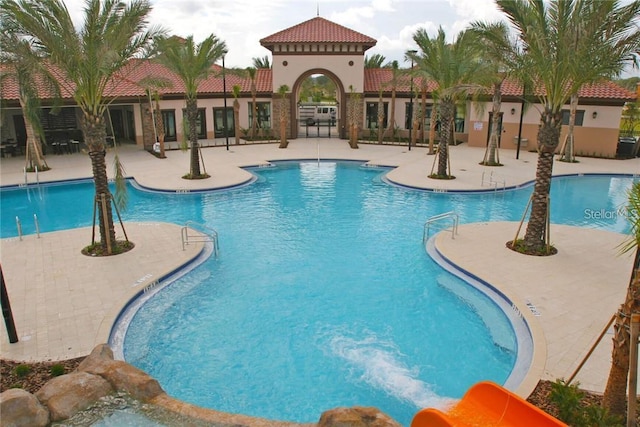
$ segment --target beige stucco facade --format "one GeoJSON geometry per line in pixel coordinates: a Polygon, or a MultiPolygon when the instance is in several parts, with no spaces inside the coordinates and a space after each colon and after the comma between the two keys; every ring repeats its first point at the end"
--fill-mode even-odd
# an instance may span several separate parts
{"type": "MultiPolygon", "coordinates": [[[[577,111],[584,111],[582,125],[574,127],[575,154],[579,155],[601,157],[615,157],[617,148],[622,107],[618,106],[588,105],[578,105],[577,111]]],[[[489,115],[491,111],[491,103],[486,102],[479,105],[475,103],[469,103],[465,128],[468,134],[468,142],[470,146],[487,146],[489,130],[489,115]]],[[[503,118],[500,148],[507,149],[516,149],[522,108],[522,104],[517,102],[505,102],[500,105],[503,118]]],[[[525,108],[522,118],[521,149],[528,150],[536,150],[536,141],[542,108],[542,104],[532,104],[525,108]]],[[[562,145],[568,132],[568,126],[563,126],[559,149],[562,145]]],[[[568,104],[563,109],[570,110],[568,104]]]]}

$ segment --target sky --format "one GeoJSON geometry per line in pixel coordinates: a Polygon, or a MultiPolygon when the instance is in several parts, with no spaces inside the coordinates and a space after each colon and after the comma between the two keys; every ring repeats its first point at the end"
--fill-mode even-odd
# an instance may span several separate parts
{"type": "MultiPolygon", "coordinates": [[[[366,55],[381,54],[388,60],[397,60],[402,64],[405,50],[416,49],[412,37],[418,28],[425,28],[430,35],[434,35],[440,25],[451,40],[471,22],[477,20],[493,22],[504,18],[492,0],[283,0],[150,0],[153,6],[149,21],[153,25],[160,25],[167,29],[169,34],[184,37],[192,35],[197,43],[213,33],[227,44],[228,51],[224,64],[230,67],[246,67],[252,65],[252,58],[268,56],[271,62],[270,52],[259,44],[259,40],[280,31],[318,16],[362,33],[377,40],[377,45],[367,51],[366,55]]],[[[82,21],[84,0],[64,0],[75,22],[82,21]]],[[[622,77],[640,76],[640,72],[635,70],[622,77]]]]}

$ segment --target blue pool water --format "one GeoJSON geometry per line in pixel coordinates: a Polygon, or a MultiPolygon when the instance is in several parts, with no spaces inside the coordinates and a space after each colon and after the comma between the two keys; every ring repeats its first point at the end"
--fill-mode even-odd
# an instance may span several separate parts
{"type": "MultiPolygon", "coordinates": [[[[194,194],[159,194],[130,189],[130,208],[122,214],[125,221],[170,221],[181,224],[190,219],[218,230],[222,254],[217,259],[212,257],[141,305],[128,328],[123,351],[126,360],[156,377],[169,394],[197,405],[275,419],[314,422],[324,410],[338,406],[376,406],[407,426],[419,407],[441,405],[450,398],[459,398],[471,384],[487,378],[503,384],[509,377],[519,356],[512,324],[493,301],[437,266],[422,247],[423,224],[428,217],[455,209],[462,222],[519,220],[531,193],[531,188],[494,194],[436,194],[393,187],[382,182],[380,169],[363,168],[354,163],[283,163],[273,169],[260,169],[257,183],[234,190],[194,194]]],[[[626,232],[628,225],[618,210],[625,200],[632,178],[592,176],[554,179],[552,222],[626,232]]],[[[37,213],[42,232],[91,225],[93,185],[88,183],[2,191],[2,237],[15,236],[15,216],[28,219],[37,213]]],[[[28,220],[22,219],[24,231],[30,233],[28,220]]]]}

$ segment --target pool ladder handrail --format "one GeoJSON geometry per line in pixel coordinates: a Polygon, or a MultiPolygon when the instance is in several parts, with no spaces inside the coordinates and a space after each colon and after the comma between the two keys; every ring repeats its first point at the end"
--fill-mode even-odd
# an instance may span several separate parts
{"type": "Polygon", "coordinates": [[[219,251],[218,234],[215,230],[203,224],[192,221],[187,221],[181,230],[182,244],[183,251],[185,250],[185,246],[193,242],[212,242],[214,256],[218,256],[219,251]],[[189,229],[198,232],[196,233],[189,233],[189,229]]]}
{"type": "MultiPolygon", "coordinates": [[[[488,182],[489,186],[493,186],[495,191],[499,190],[498,189],[498,184],[501,183],[502,185],[502,191],[506,190],[506,179],[502,178],[501,180],[499,179],[494,179],[493,175],[493,171],[492,170],[488,176],[487,184],[488,182]]],[[[481,181],[482,188],[485,184],[485,177],[486,171],[483,171],[481,181]]]]}
{"type": "Polygon", "coordinates": [[[432,224],[438,221],[449,219],[451,218],[452,224],[450,229],[445,229],[442,231],[450,231],[452,234],[452,240],[458,232],[459,216],[455,211],[450,211],[444,213],[433,216],[428,219],[427,220],[424,225],[423,236],[423,242],[425,245],[429,238],[430,230],[432,224]]]}
{"type": "MultiPolygon", "coordinates": [[[[22,241],[23,239],[22,227],[21,222],[18,216],[15,217],[19,240],[22,241]]],[[[39,224],[37,216],[37,214],[33,215],[35,227],[37,238],[40,238],[40,231],[39,224]]]]}
{"type": "MultiPolygon", "coordinates": [[[[27,168],[25,167],[23,168],[24,180],[24,186],[28,186],[28,175],[27,168]]],[[[38,168],[39,167],[35,166],[34,171],[35,171],[36,183],[38,185],[40,184],[39,179],[39,173],[38,168]]]]}

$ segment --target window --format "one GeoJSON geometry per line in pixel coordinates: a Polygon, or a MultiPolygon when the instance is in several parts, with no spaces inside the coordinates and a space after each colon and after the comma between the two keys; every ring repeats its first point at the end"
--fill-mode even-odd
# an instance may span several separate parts
{"type": "Polygon", "coordinates": [[[76,129],[78,128],[76,119],[75,108],[62,108],[56,113],[52,115],[50,108],[42,108],[40,115],[40,119],[43,130],[76,129]]]}
{"type": "MultiPolygon", "coordinates": [[[[415,103],[414,103],[409,102],[405,103],[405,124],[404,128],[409,129],[413,127],[411,121],[413,108],[415,108],[415,103]]],[[[415,119],[419,121],[419,107],[416,112],[416,116],[415,119]]],[[[419,123],[418,126],[419,128],[419,123]]]]}
{"type": "MultiPolygon", "coordinates": [[[[207,137],[206,121],[205,114],[205,109],[203,108],[198,110],[196,121],[196,127],[197,135],[198,139],[206,139],[207,137]]],[[[186,109],[183,109],[183,119],[186,124],[187,122],[187,118],[186,109]]]]}
{"type": "MultiPolygon", "coordinates": [[[[378,102],[366,102],[366,127],[369,129],[378,129],[378,102]]],[[[383,105],[384,114],[383,123],[383,128],[386,128],[387,123],[388,109],[388,103],[384,102],[383,105]]]]}
{"type": "MultiPolygon", "coordinates": [[[[256,102],[257,112],[257,128],[271,128],[271,120],[270,122],[271,114],[271,106],[270,102],[256,102]]],[[[252,102],[249,102],[249,125],[251,126],[253,118],[253,112],[254,110],[252,102]]]]}
{"type": "Polygon", "coordinates": [[[175,110],[161,110],[162,118],[164,127],[165,137],[165,141],[176,141],[177,139],[176,129],[175,114],[175,110]]]}
{"type": "MultiPolygon", "coordinates": [[[[585,110],[578,110],[576,111],[575,120],[575,126],[583,126],[583,123],[585,110]]],[[[567,110],[563,109],[562,112],[562,125],[569,125],[570,111],[571,110],[567,110]]]]}

